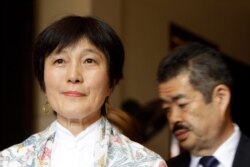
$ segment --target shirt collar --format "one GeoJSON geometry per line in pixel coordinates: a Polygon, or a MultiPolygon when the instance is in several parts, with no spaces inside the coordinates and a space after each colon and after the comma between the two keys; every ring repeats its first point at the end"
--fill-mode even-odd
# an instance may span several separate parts
{"type": "Polygon", "coordinates": [[[92,140],[98,137],[95,136],[98,134],[98,128],[100,124],[100,119],[98,120],[92,124],[87,128],[76,136],[73,135],[69,130],[65,128],[57,121],[56,122],[56,132],[55,141],[56,143],[60,143],[63,145],[61,146],[71,147],[75,147],[75,146],[79,147],[79,149],[88,144],[95,141],[96,140],[92,140]]]}
{"type": "MultiPolygon", "coordinates": [[[[217,158],[221,165],[219,166],[227,167],[231,167],[233,163],[233,161],[236,151],[240,138],[241,133],[239,128],[237,124],[233,124],[234,126],[234,131],[228,139],[217,149],[213,155],[214,156],[217,158]]],[[[191,158],[190,167],[198,167],[198,163],[201,157],[193,156],[192,154],[191,158]]]]}
{"type": "Polygon", "coordinates": [[[234,124],[234,131],[232,135],[218,148],[214,154],[214,155],[219,161],[222,165],[223,166],[228,167],[232,166],[234,157],[236,152],[237,148],[240,138],[240,133],[241,135],[238,125],[234,124]]]}

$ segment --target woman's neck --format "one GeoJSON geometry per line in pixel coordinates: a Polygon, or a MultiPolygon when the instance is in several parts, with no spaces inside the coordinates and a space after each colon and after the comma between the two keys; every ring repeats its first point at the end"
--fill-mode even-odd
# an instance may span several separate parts
{"type": "Polygon", "coordinates": [[[93,115],[80,119],[65,118],[65,117],[58,115],[57,116],[57,120],[61,125],[67,129],[75,136],[76,136],[83,131],[88,127],[99,119],[100,119],[101,115],[100,114],[97,114],[93,115]]]}

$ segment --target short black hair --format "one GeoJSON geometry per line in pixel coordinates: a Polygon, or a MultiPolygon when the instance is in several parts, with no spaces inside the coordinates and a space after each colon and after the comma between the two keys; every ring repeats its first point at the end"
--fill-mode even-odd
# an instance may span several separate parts
{"type": "Polygon", "coordinates": [[[55,51],[59,52],[64,48],[77,42],[81,39],[84,38],[88,39],[90,42],[103,52],[106,58],[108,66],[109,83],[111,88],[115,86],[123,77],[124,52],[124,48],[120,38],[112,28],[106,23],[99,19],[93,17],[85,16],[87,17],[70,15],[71,16],[66,16],[56,21],[50,25],[39,34],[35,42],[33,52],[33,65],[35,76],[36,76],[43,91],[45,91],[44,74],[44,66],[45,60],[49,54],[55,51]]]}
{"type": "Polygon", "coordinates": [[[216,86],[219,84],[224,84],[230,88],[231,90],[232,86],[232,77],[230,71],[227,66],[223,58],[222,54],[218,51],[212,48],[202,44],[194,42],[192,42],[178,47],[172,52],[167,56],[163,58],[159,65],[157,73],[157,79],[158,83],[165,82],[175,77],[184,72],[188,72],[186,73],[189,74],[189,81],[192,86],[196,90],[200,91],[203,95],[208,104],[211,100],[211,95],[214,88],[216,86]]]}

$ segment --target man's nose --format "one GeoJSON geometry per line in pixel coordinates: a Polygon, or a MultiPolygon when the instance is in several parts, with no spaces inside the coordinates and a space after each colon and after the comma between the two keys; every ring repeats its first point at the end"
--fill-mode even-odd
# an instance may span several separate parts
{"type": "Polygon", "coordinates": [[[168,116],[168,120],[170,124],[175,124],[177,122],[181,121],[181,110],[178,108],[180,107],[174,106],[172,107],[171,108],[171,109],[168,113],[167,118],[168,116]]]}

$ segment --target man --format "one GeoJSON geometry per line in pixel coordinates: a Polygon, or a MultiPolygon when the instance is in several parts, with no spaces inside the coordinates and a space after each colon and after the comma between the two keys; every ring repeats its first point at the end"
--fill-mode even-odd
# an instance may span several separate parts
{"type": "Polygon", "coordinates": [[[250,139],[242,134],[237,124],[233,123],[230,112],[230,106],[232,79],[231,75],[219,52],[206,46],[196,43],[190,43],[185,46],[179,47],[168,56],[163,59],[159,66],[157,77],[159,84],[159,96],[162,101],[162,106],[165,111],[169,122],[169,126],[175,136],[178,140],[181,147],[187,151],[167,161],[168,167],[197,167],[204,166],[202,162],[208,160],[210,164],[220,167],[249,167],[250,163],[250,139]]]}

